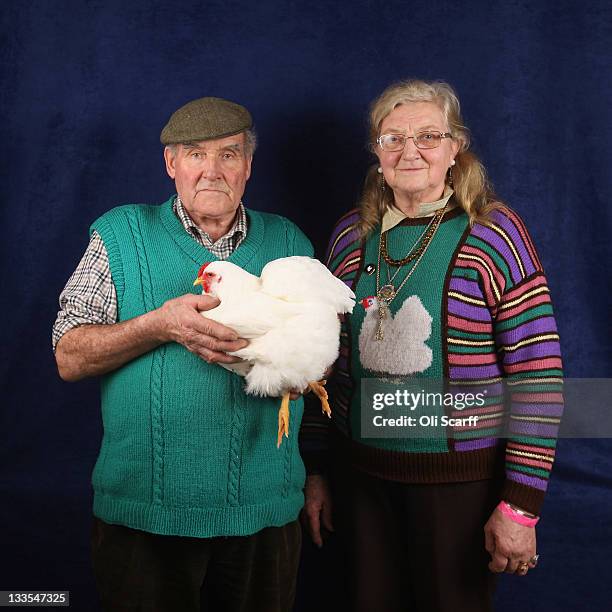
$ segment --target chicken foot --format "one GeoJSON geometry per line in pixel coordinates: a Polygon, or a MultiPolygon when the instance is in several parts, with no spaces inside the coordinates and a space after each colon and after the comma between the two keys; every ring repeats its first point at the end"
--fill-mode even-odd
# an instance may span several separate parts
{"type": "Polygon", "coordinates": [[[282,397],[281,405],[278,416],[278,431],[277,448],[279,448],[282,442],[283,433],[287,438],[289,434],[289,406],[290,392],[285,392],[282,397]]]}
{"type": "Polygon", "coordinates": [[[325,388],[326,381],[324,378],[323,380],[317,381],[309,382],[308,386],[321,402],[322,411],[331,419],[331,409],[328,400],[328,394],[325,388]]]}
{"type": "MultiPolygon", "coordinates": [[[[281,446],[283,434],[288,438],[289,432],[289,408],[290,392],[283,394],[278,416],[278,427],[277,448],[281,446]]],[[[331,419],[331,409],[328,400],[328,394],[325,388],[326,379],[319,381],[308,382],[308,386],[321,402],[322,411],[331,419]]]]}

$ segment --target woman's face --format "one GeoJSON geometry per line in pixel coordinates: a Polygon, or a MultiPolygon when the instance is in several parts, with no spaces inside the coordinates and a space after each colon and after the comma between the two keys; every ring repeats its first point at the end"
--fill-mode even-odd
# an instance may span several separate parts
{"type": "MultiPolygon", "coordinates": [[[[403,204],[412,205],[423,202],[432,202],[441,198],[443,194],[446,174],[460,146],[458,142],[450,138],[443,138],[437,148],[429,149],[420,149],[416,147],[412,138],[407,138],[404,150],[393,152],[384,152],[377,143],[376,152],[386,182],[394,192],[396,204],[401,208],[403,204]]],[[[413,136],[421,132],[433,130],[444,133],[449,131],[442,112],[434,102],[415,102],[403,104],[397,107],[383,120],[379,135],[392,133],[413,136]]]]}

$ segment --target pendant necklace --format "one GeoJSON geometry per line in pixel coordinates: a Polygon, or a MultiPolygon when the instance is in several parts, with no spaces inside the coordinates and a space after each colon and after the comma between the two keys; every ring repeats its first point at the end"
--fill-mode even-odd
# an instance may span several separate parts
{"type": "Polygon", "coordinates": [[[395,260],[390,257],[387,250],[386,237],[387,232],[383,233],[381,227],[381,234],[378,253],[378,263],[376,271],[376,295],[378,302],[378,321],[375,338],[378,342],[384,339],[383,322],[389,315],[389,305],[398,294],[416,269],[432,241],[440,225],[447,208],[446,204],[443,209],[434,216],[425,230],[410,250],[407,256],[400,260],[395,260]],[[387,268],[388,283],[380,286],[380,277],[381,257],[385,259],[388,266],[393,265],[399,266],[391,278],[387,268]],[[405,277],[396,289],[393,282],[401,267],[414,259],[416,259],[405,277]],[[420,242],[419,247],[415,250],[415,246],[420,242]]]}

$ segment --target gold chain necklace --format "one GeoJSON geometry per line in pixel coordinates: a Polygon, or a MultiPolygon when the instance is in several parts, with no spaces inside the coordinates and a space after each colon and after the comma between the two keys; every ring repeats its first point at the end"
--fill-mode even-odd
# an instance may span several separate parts
{"type": "Polygon", "coordinates": [[[425,242],[423,248],[419,247],[415,262],[397,289],[393,286],[392,281],[385,285],[380,286],[380,275],[381,259],[383,248],[383,234],[381,226],[381,236],[379,244],[377,269],[376,270],[376,295],[378,302],[378,321],[375,339],[379,341],[384,339],[383,322],[388,316],[389,312],[389,305],[399,293],[419,264],[432,241],[441,223],[443,217],[446,211],[447,205],[445,205],[441,212],[436,214],[432,220],[431,225],[431,232],[428,231],[429,236],[425,242]]]}
{"type": "Polygon", "coordinates": [[[394,259],[389,255],[387,245],[387,232],[381,233],[380,250],[383,258],[387,264],[396,267],[402,266],[419,257],[422,252],[426,249],[434,233],[435,224],[444,213],[446,205],[442,210],[436,213],[424,231],[405,257],[401,259],[394,259]]]}
{"type": "MultiPolygon", "coordinates": [[[[424,237],[429,230],[432,225],[437,218],[439,213],[439,211],[432,216],[430,221],[425,228],[421,234],[412,245],[407,254],[408,255],[411,253],[424,237]]],[[[399,265],[391,277],[390,271],[391,265],[387,261],[387,284],[391,284],[402,268],[403,267],[399,265]]],[[[384,257],[384,251],[383,253],[383,259],[384,257]]]]}

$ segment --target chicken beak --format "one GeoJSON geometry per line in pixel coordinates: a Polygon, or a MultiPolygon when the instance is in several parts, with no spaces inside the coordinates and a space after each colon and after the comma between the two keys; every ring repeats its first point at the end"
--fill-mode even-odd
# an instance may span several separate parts
{"type": "Polygon", "coordinates": [[[202,285],[204,284],[204,281],[202,277],[198,277],[193,283],[193,286],[202,285]]]}

